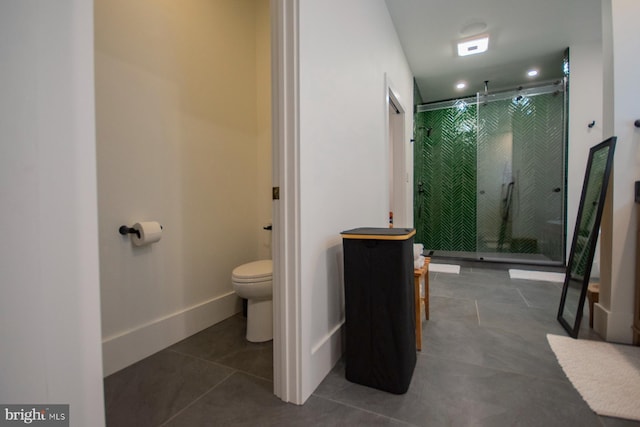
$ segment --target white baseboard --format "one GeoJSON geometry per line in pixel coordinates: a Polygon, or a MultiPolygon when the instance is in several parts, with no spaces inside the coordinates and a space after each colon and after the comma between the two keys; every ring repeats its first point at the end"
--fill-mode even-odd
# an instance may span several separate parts
{"type": "Polygon", "coordinates": [[[233,291],[220,296],[129,330],[110,337],[104,338],[102,342],[103,362],[103,373],[105,377],[149,356],[183,339],[232,316],[241,310],[241,301],[233,291]]]}
{"type": "Polygon", "coordinates": [[[333,368],[342,356],[344,347],[344,319],[339,324],[335,325],[327,334],[314,345],[311,351],[311,374],[308,379],[303,384],[303,402],[310,396],[333,368]]]}
{"type": "Polygon", "coordinates": [[[594,330],[608,342],[624,344],[631,344],[633,340],[633,335],[631,327],[633,323],[633,313],[612,312],[597,302],[594,306],[594,330]]]}

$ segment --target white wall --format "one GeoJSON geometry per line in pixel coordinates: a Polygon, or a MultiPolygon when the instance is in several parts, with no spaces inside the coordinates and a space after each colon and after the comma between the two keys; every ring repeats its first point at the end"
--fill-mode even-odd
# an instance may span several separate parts
{"type": "Polygon", "coordinates": [[[634,121],[640,118],[638,99],[640,95],[640,83],[637,78],[637,71],[640,67],[640,58],[636,54],[640,49],[640,38],[637,28],[637,18],[640,14],[640,3],[634,0],[603,0],[603,54],[606,66],[604,70],[604,137],[618,136],[614,160],[614,165],[601,233],[602,242],[600,302],[596,305],[593,328],[608,341],[631,343],[632,339],[631,326],[633,321],[636,257],[637,207],[634,201],[634,182],[640,179],[640,131],[634,127],[634,121]]]}
{"type": "Polygon", "coordinates": [[[102,322],[105,376],[237,312],[239,307],[230,279],[234,266],[269,255],[270,233],[261,228],[270,221],[269,92],[263,88],[269,84],[269,41],[260,35],[268,31],[268,0],[241,0],[160,2],[149,0],[96,0],[95,5],[96,97],[102,322]],[[116,231],[120,225],[156,219],[164,226],[162,241],[138,249],[116,231]]]}
{"type": "Polygon", "coordinates": [[[0,139],[0,265],[0,401],[4,404],[70,404],[71,426],[104,425],[100,337],[97,211],[96,202],[95,137],[93,86],[93,47],[92,2],[66,0],[58,1],[1,2],[0,7],[0,139]]]}
{"type": "MultiPolygon", "coordinates": [[[[602,110],[603,88],[603,75],[602,46],[601,41],[583,44],[571,45],[570,54],[569,125],[567,199],[567,241],[566,256],[568,261],[574,231],[589,151],[590,148],[603,140],[603,114],[602,110]],[[596,123],[592,129],[586,126],[593,121],[596,123]]],[[[595,257],[592,273],[594,277],[599,275],[599,259],[595,257]]]]}
{"type": "MultiPolygon", "coordinates": [[[[302,343],[302,368],[303,376],[302,393],[305,400],[340,356],[340,326],[343,321],[342,241],[339,232],[361,226],[387,227],[389,205],[387,104],[386,99],[385,72],[393,84],[406,111],[412,111],[412,76],[383,0],[321,1],[301,0],[299,12],[300,140],[300,283],[302,343]]],[[[412,114],[407,114],[405,133],[407,146],[412,134],[412,114]]]]}
{"type": "MultiPolygon", "coordinates": [[[[272,100],[271,87],[271,33],[270,0],[254,0],[256,17],[256,92],[257,122],[256,126],[257,138],[257,148],[256,165],[257,181],[255,192],[258,204],[258,217],[260,230],[265,226],[272,223],[272,146],[271,142],[272,122],[271,104],[272,100]]],[[[272,232],[261,231],[258,241],[258,259],[272,259],[272,232]]]]}

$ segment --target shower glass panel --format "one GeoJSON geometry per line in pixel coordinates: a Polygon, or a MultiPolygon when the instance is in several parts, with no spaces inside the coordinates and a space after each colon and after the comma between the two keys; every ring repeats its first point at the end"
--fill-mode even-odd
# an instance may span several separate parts
{"type": "Polygon", "coordinates": [[[435,109],[415,115],[414,168],[414,187],[415,191],[414,218],[416,225],[416,241],[424,244],[425,248],[443,251],[460,251],[476,253],[476,137],[477,111],[475,100],[469,103],[461,100],[452,107],[435,109]]]}
{"type": "Polygon", "coordinates": [[[558,84],[552,86],[490,96],[478,95],[477,182],[478,187],[477,230],[477,251],[490,259],[497,258],[515,262],[522,260],[543,263],[562,263],[564,251],[564,172],[565,158],[564,95],[558,84]]]}
{"type": "Polygon", "coordinates": [[[474,98],[418,106],[415,120],[414,175],[416,239],[436,256],[456,257],[479,260],[543,264],[562,264],[564,260],[565,236],[565,108],[563,83],[547,86],[486,95],[480,94],[474,98]]]}

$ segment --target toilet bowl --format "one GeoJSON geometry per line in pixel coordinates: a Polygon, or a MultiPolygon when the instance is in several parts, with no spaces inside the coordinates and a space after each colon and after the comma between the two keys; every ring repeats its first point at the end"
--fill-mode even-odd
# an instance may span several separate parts
{"type": "Polygon", "coordinates": [[[232,280],[233,288],[237,295],[243,298],[247,299],[247,326],[246,339],[251,342],[263,342],[271,340],[273,336],[272,271],[273,271],[272,260],[260,260],[237,266],[232,273],[232,280]]]}

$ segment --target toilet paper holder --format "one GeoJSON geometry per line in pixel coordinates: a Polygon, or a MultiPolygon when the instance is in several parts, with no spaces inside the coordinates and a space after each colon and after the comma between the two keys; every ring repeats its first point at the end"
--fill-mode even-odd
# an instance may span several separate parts
{"type": "MultiPolygon", "coordinates": [[[[132,227],[128,227],[127,225],[121,225],[118,230],[121,235],[125,236],[129,234],[136,234],[138,238],[141,238],[140,231],[132,227]]],[[[163,229],[163,225],[160,225],[160,228],[163,229]]]]}
{"type": "Polygon", "coordinates": [[[134,228],[126,226],[127,225],[121,225],[118,230],[121,235],[125,236],[129,234],[136,234],[139,239],[141,237],[140,232],[134,228]]]}

